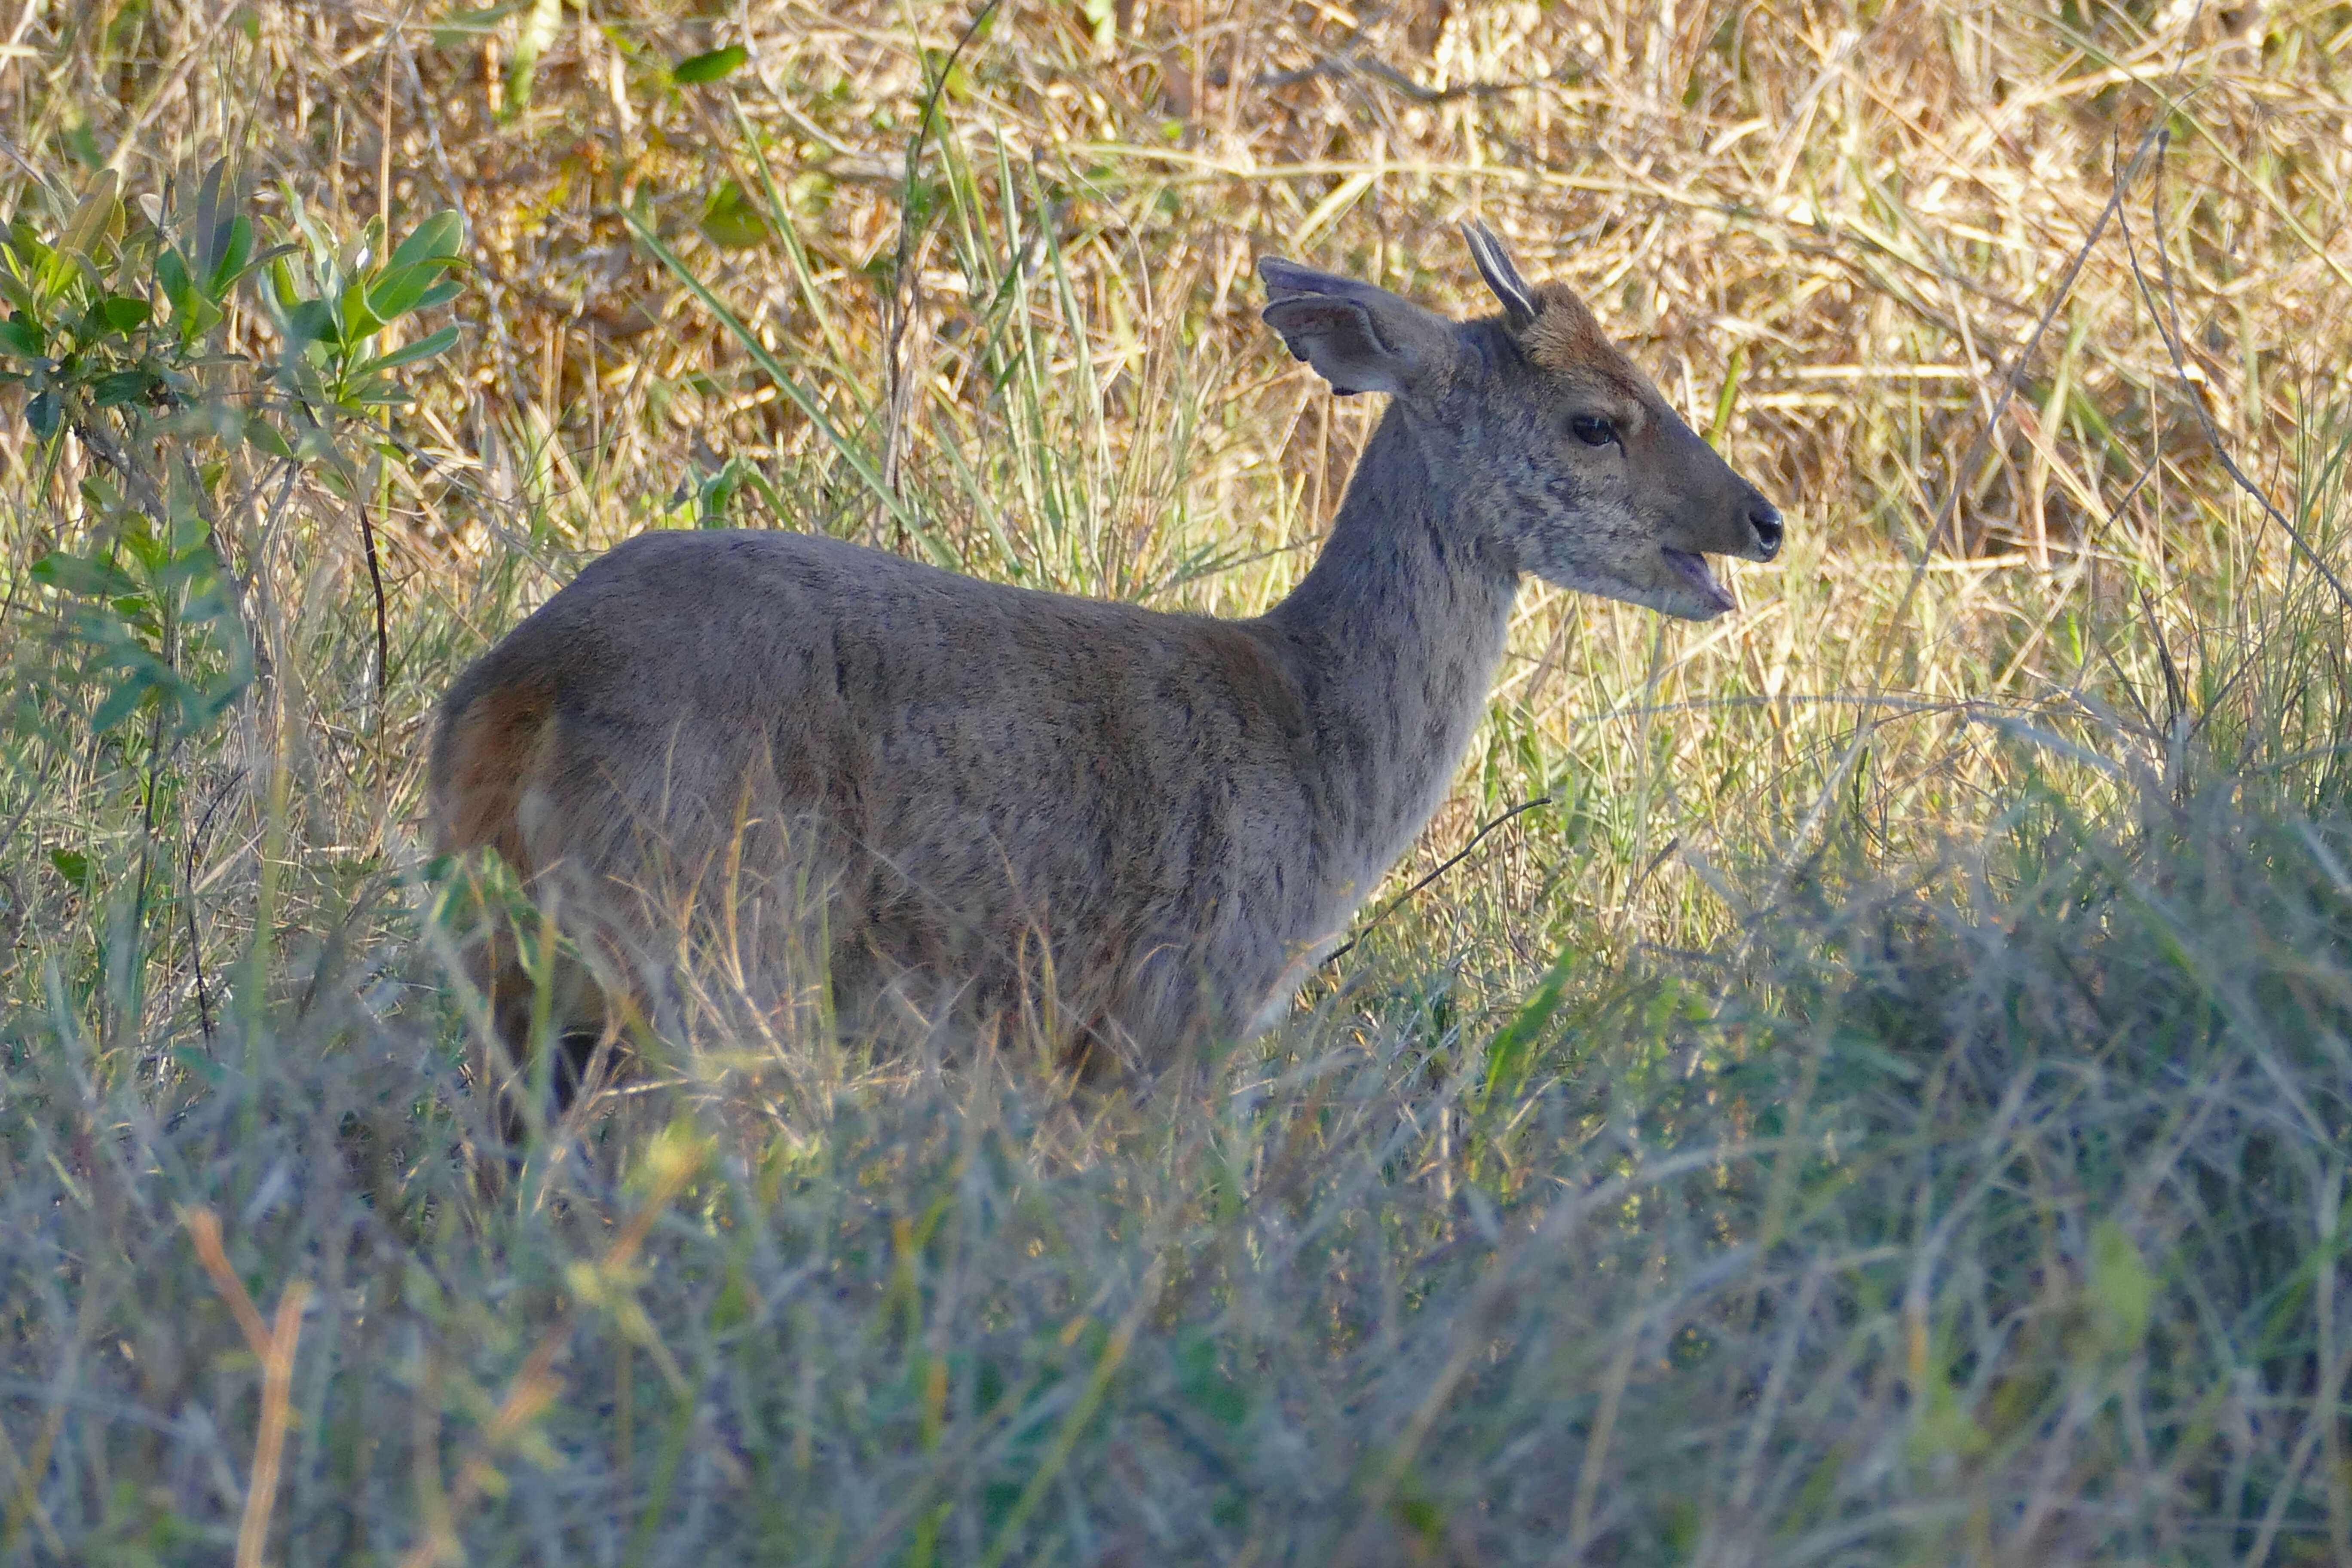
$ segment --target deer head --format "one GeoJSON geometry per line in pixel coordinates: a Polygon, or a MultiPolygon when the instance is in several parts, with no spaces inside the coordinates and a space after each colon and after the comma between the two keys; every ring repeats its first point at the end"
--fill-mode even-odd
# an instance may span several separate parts
{"type": "Polygon", "coordinates": [[[1449,527],[1466,531],[1474,546],[1510,571],[1692,619],[1713,619],[1737,605],[1705,558],[1713,553],[1768,562],[1778,552],[1783,531],[1780,512],[1695,433],[1602,331],[1583,300],[1563,285],[1528,286],[1485,225],[1465,227],[1475,264],[1503,308],[1501,314],[1459,324],[1373,285],[1307,269],[1274,257],[1258,263],[1274,298],[1262,312],[1297,358],[1308,363],[1340,394],[1385,392],[1418,436],[1436,486],[1450,500],[1449,527]]]}

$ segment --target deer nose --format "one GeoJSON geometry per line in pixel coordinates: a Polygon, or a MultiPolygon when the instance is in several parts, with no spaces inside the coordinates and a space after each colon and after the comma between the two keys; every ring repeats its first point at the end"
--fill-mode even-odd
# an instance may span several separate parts
{"type": "Polygon", "coordinates": [[[1783,539],[1784,528],[1780,512],[1769,502],[1759,498],[1749,504],[1748,521],[1761,552],[1759,559],[1769,561],[1777,555],[1783,539]]]}

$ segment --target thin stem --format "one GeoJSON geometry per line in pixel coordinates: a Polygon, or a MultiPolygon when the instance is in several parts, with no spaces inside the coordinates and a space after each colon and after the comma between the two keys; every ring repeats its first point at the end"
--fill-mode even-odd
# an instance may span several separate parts
{"type": "Polygon", "coordinates": [[[1461,849],[1418,880],[1360,927],[1357,934],[1325,956],[1324,964],[1332,963],[1358,945],[1370,930],[1467,857],[1493,832],[1528,811],[1552,804],[1552,797],[1545,796],[1528,800],[1482,826],[1461,849]]]}

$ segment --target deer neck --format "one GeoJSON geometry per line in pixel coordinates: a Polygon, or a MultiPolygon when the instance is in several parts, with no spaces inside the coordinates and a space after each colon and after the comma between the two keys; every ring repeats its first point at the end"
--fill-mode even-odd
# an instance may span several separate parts
{"type": "Polygon", "coordinates": [[[1290,646],[1315,738],[1312,780],[1337,880],[1354,884],[1350,902],[1360,899],[1411,843],[1443,800],[1486,704],[1517,586],[1517,573],[1449,527],[1450,489],[1432,461],[1425,432],[1392,404],[1357,466],[1330,537],[1312,570],[1265,619],[1290,646]]]}

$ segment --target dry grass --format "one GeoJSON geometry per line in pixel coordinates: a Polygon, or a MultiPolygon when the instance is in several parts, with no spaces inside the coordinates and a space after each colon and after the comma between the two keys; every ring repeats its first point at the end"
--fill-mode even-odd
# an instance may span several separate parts
{"type": "MultiPolygon", "coordinates": [[[[425,384],[403,430],[440,468],[398,465],[392,562],[403,738],[457,660],[563,577],[576,552],[698,510],[692,492],[725,469],[740,517],[841,531],[1013,580],[1234,614],[1267,605],[1301,569],[1375,410],[1330,399],[1256,322],[1252,256],[1288,250],[1465,310],[1479,307],[1451,225],[1478,213],[1509,236],[1528,270],[1581,287],[1680,404],[1792,511],[1792,554],[1742,583],[1748,616],[1692,634],[1633,611],[1531,592],[1498,701],[1489,767],[1429,840],[1433,857],[1514,798],[1581,797],[1610,850],[1555,905],[1660,940],[1705,917],[1709,896],[1665,846],[1719,855],[1759,823],[1801,821],[1831,776],[1853,763],[1852,696],[1900,692],[1912,717],[1877,731],[1866,759],[1887,820],[1937,831],[1978,821],[2012,777],[1969,722],[2092,690],[2122,713],[2159,707],[2158,640],[2190,664],[2252,583],[2280,581],[2294,555],[2215,462],[2208,429],[2288,513],[2312,505],[2307,442],[2345,402],[2351,118],[2336,84],[2347,43],[2326,8],[2030,16],[1998,10],[1698,15],[1438,5],[1354,16],[1314,7],[1131,6],[1101,42],[1075,6],[1007,7],[962,47],[908,186],[907,154],[929,77],[958,44],[963,12],[760,7],[739,18],[562,13],[523,93],[513,74],[530,6],[481,23],[271,5],[220,28],[200,8],[125,8],[68,30],[13,70],[15,142],[29,155],[86,137],[144,186],[234,152],[266,210],[294,191],[338,229],[457,205],[475,225],[465,374],[425,384]],[[909,497],[919,539],[855,476],[844,452],[630,229],[644,221],[778,358],[840,437],[909,497]],[[2172,132],[2061,299],[2071,259],[2117,191],[2116,171],[2161,120],[2172,132]],[[751,64],[716,87],[673,87],[668,64],[730,40],[751,46],[751,64]]],[[[351,585],[348,519],[289,531],[268,569],[338,603],[351,585]]],[[[347,626],[323,624],[308,718],[322,756],[355,743],[347,626]]],[[[332,837],[375,846],[416,794],[406,773],[325,810],[360,809],[332,837]]],[[[1490,891],[1539,880],[1559,823],[1538,817],[1490,891]]],[[[1510,910],[1538,960],[1570,929],[1521,899],[1510,910]]]]}
{"type": "Polygon", "coordinates": [[[267,217],[302,205],[334,234],[459,207],[473,247],[457,363],[419,374],[376,486],[393,658],[383,693],[355,515],[323,489],[223,525],[266,673],[228,721],[163,759],[86,729],[97,701],[26,563],[89,531],[81,450],[6,435],[5,638],[19,687],[0,777],[0,978],[9,1013],[0,1549],[38,1560],[217,1561],[246,1519],[266,1382],[172,1215],[218,1209],[253,1303],[320,1285],[278,1389],[284,1509],[272,1560],[696,1561],[1939,1562],[2347,1560],[2341,1246],[2346,606],[2333,586],[2352,349],[2352,10],[2340,6],[1825,7],[1006,4],[968,37],[961,7],[522,4],[480,12],[110,2],[21,13],[0,86],[11,177],[77,190],[107,163],[148,193],[228,155],[267,217]],[[1274,249],[1465,311],[1482,307],[1452,226],[1475,214],[1507,235],[1528,274],[1574,283],[1688,415],[1790,510],[1790,552],[1738,579],[1748,613],[1707,628],[1535,590],[1465,784],[1395,887],[1517,803],[1548,795],[1350,954],[1291,1037],[1195,1104],[1071,1110],[1025,1086],[709,1047],[614,1117],[598,1169],[541,1158],[504,1201],[475,1192],[446,1152],[469,1132],[410,844],[425,712],[458,668],[599,547],[705,517],[830,531],[1002,579],[1231,615],[1265,606],[1302,571],[1377,409],[1331,398],[1257,321],[1252,258],[1274,249]],[[680,87],[672,65],[740,42],[740,70],[680,87]]]}

